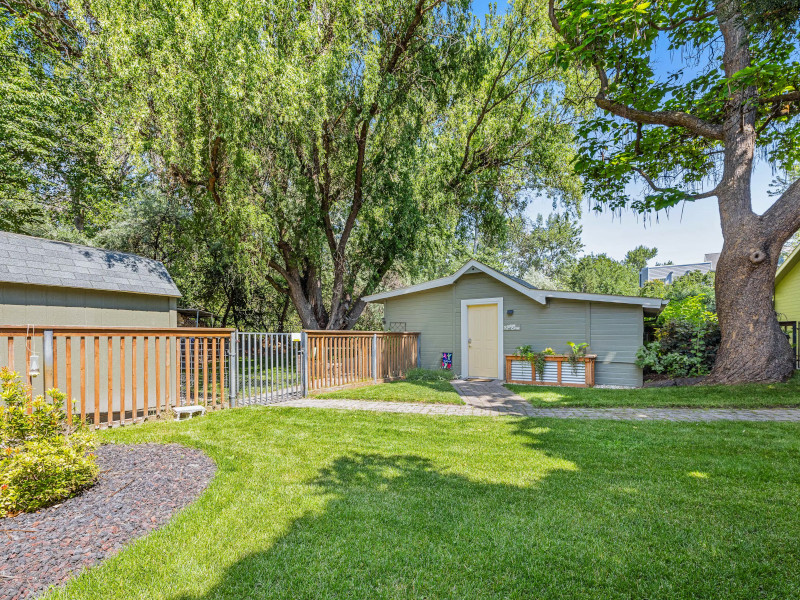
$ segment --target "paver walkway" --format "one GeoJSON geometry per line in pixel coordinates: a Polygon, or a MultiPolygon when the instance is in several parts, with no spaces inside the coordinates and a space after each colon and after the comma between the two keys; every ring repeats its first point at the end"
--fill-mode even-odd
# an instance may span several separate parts
{"type": "Polygon", "coordinates": [[[513,393],[496,381],[467,381],[455,380],[452,384],[467,405],[453,405],[395,402],[380,402],[356,400],[309,398],[298,399],[271,405],[280,406],[406,413],[437,415],[472,416],[525,416],[532,417],[624,420],[641,421],[653,420],[683,422],[724,421],[759,421],[800,422],[800,409],[786,408],[765,409],[625,408],[535,408],[521,397],[513,393]]]}

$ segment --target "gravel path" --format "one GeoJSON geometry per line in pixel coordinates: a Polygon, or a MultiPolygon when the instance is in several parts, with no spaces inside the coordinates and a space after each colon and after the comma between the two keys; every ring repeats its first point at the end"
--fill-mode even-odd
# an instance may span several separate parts
{"type": "Polygon", "coordinates": [[[448,405],[402,402],[385,402],[339,399],[306,398],[269,405],[273,408],[289,407],[330,409],[457,416],[484,416],[488,417],[511,416],[569,419],[585,419],[635,421],[706,422],[713,421],[780,422],[800,422],[800,409],[794,408],[738,409],[704,408],[535,408],[528,404],[523,405],[514,400],[507,402],[484,402],[474,405],[448,405]]]}
{"type": "Polygon", "coordinates": [[[36,597],[52,585],[61,584],[74,574],[114,554],[131,541],[166,523],[174,513],[196,499],[209,483],[216,470],[213,461],[200,451],[173,444],[110,445],[100,446],[96,452],[101,473],[98,483],[79,495],[47,509],[0,520],[0,600],[17,600],[36,597]]]}

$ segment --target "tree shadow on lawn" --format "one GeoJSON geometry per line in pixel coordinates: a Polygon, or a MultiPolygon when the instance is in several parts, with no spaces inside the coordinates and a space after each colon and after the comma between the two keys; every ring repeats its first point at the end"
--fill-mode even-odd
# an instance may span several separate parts
{"type": "MultiPolygon", "coordinates": [[[[636,459],[616,469],[607,456],[597,458],[588,472],[557,456],[569,453],[570,436],[541,427],[541,421],[522,419],[508,422],[535,452],[520,456],[520,480],[514,485],[507,473],[492,477],[491,464],[475,478],[437,468],[433,462],[420,456],[356,453],[338,457],[313,483],[328,500],[324,510],[298,518],[271,548],[245,556],[226,569],[220,582],[203,594],[178,596],[174,600],[269,598],[714,598],[795,597],[799,579],[786,579],[783,569],[791,573],[798,566],[793,549],[758,537],[758,523],[740,521],[734,505],[718,524],[713,516],[728,499],[720,498],[713,487],[683,475],[694,461],[678,459],[662,468],[637,468],[636,459]],[[532,469],[529,460],[540,464],[532,469]],[[676,468],[682,479],[676,482],[676,468]]],[[[598,437],[600,455],[614,446],[612,427],[598,437]]]]}

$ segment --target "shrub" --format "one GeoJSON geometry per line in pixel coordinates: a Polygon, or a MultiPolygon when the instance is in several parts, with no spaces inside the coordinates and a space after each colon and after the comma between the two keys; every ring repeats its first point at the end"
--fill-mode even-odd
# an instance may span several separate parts
{"type": "Polygon", "coordinates": [[[444,369],[434,369],[414,368],[409,370],[408,374],[406,376],[406,380],[411,381],[449,381],[454,379],[455,375],[452,370],[444,369]]]}
{"type": "Polygon", "coordinates": [[[646,370],[675,377],[702,376],[708,374],[713,367],[721,338],[716,314],[708,309],[707,298],[703,294],[673,301],[663,310],[656,321],[655,340],[638,349],[636,364],[646,370]]]}
{"type": "Polygon", "coordinates": [[[62,408],[66,396],[56,389],[48,390],[46,396],[38,396],[31,401],[26,387],[20,382],[17,374],[3,367],[0,371],[0,382],[2,390],[0,409],[0,517],[36,510],[51,505],[72,495],[94,482],[99,472],[91,451],[95,446],[93,436],[82,428],[68,428],[62,408]],[[26,410],[30,403],[31,414],[26,410]]]}

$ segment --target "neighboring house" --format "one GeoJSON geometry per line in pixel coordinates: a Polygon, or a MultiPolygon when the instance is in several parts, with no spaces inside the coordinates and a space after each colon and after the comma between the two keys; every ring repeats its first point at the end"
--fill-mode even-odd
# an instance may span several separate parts
{"type": "Polygon", "coordinates": [[[0,232],[0,325],[96,326],[177,327],[177,300],[181,294],[164,266],[159,262],[135,255],[22,235],[0,232]]]}
{"type": "Polygon", "coordinates": [[[779,321],[792,322],[800,322],[800,269],[798,265],[800,261],[800,246],[797,246],[791,253],[778,267],[775,278],[774,307],[779,321]]]}
{"type": "Polygon", "coordinates": [[[472,260],[451,276],[404,288],[363,297],[364,301],[384,304],[384,322],[387,329],[421,332],[421,365],[427,368],[439,368],[443,352],[453,353],[453,369],[463,377],[488,377],[502,379],[505,374],[505,355],[511,355],[520,345],[531,345],[538,351],[550,346],[559,353],[568,350],[567,342],[590,343],[590,353],[597,354],[596,381],[598,385],[641,386],[643,371],[634,365],[636,352],[643,342],[643,320],[645,312],[656,315],[666,302],[660,299],[544,290],[472,260]]]}
{"type": "Polygon", "coordinates": [[[639,280],[639,286],[642,287],[649,281],[659,280],[667,284],[673,283],[675,279],[693,271],[699,271],[703,273],[715,270],[720,253],[709,253],[704,255],[704,262],[679,265],[663,265],[652,267],[645,267],[640,271],[639,280]]]}

